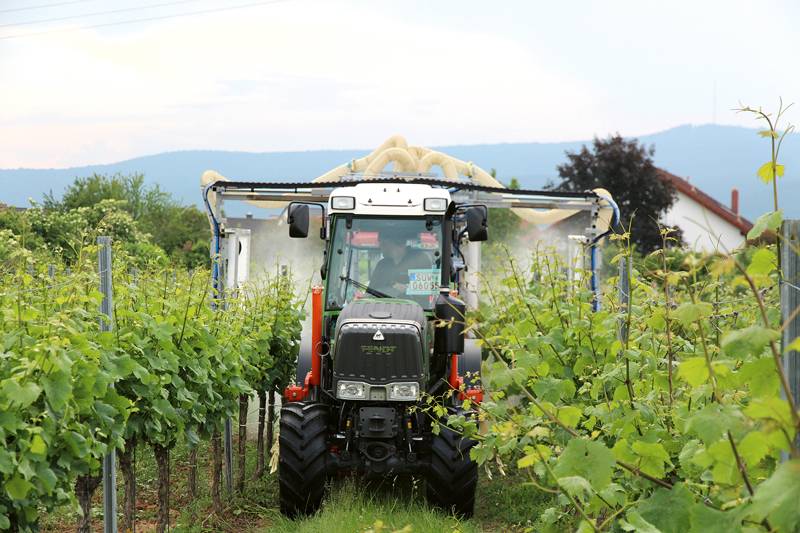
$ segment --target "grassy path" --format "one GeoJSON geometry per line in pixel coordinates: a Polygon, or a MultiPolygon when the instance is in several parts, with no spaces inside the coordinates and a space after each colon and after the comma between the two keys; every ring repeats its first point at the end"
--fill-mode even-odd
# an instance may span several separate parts
{"type": "MultiPolygon", "coordinates": [[[[196,508],[196,521],[191,524],[186,485],[187,478],[188,448],[182,443],[172,451],[171,531],[193,533],[221,532],[228,533],[338,533],[392,533],[397,531],[423,533],[494,533],[505,532],[522,533],[539,531],[541,525],[539,518],[545,509],[552,505],[552,496],[526,483],[526,474],[514,472],[504,478],[495,471],[491,481],[482,469],[478,492],[475,518],[464,521],[429,508],[425,501],[424,480],[407,478],[368,482],[360,478],[344,477],[334,480],[330,494],[317,515],[294,521],[285,519],[279,512],[277,473],[258,480],[250,479],[255,467],[255,443],[249,443],[246,492],[229,500],[227,507],[221,515],[214,515],[210,508],[210,450],[204,441],[199,452],[198,487],[200,493],[196,508]]],[[[137,490],[137,516],[136,533],[149,533],[156,530],[156,468],[152,450],[141,445],[137,450],[136,466],[137,490]]],[[[73,506],[66,505],[42,520],[42,532],[74,533],[77,516],[73,506]]],[[[102,490],[98,490],[92,504],[93,531],[102,532],[102,490]]],[[[118,472],[118,482],[121,488],[122,479],[118,472]]],[[[121,489],[118,498],[121,510],[121,489]]]]}

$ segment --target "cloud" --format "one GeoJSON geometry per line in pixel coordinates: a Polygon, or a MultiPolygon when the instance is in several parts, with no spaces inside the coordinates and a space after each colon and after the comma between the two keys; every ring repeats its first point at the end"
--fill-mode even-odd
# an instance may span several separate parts
{"type": "MultiPolygon", "coordinates": [[[[616,132],[631,136],[656,132],[680,124],[710,122],[713,111],[713,84],[717,82],[717,122],[744,124],[746,119],[727,111],[741,99],[748,105],[770,105],[780,93],[788,103],[794,99],[781,88],[794,88],[799,75],[788,67],[798,55],[791,32],[778,52],[765,51],[767,40],[748,42],[742,37],[749,22],[736,12],[719,10],[715,3],[682,2],[692,17],[677,9],[628,2],[616,10],[603,5],[509,3],[500,5],[466,1],[435,3],[410,1],[400,7],[390,2],[330,2],[301,0],[197,16],[7,40],[0,55],[0,144],[0,167],[61,167],[112,162],[169,150],[202,149],[261,151],[324,149],[371,149],[393,134],[403,134],[412,144],[435,145],[574,140],[616,132]],[[770,85],[759,82],[759,72],[770,72],[770,85]],[[756,56],[764,64],[761,70],[752,64],[756,56]]],[[[765,17],[769,22],[779,16],[767,9],[765,17]]]]}
{"type": "Polygon", "coordinates": [[[555,123],[557,109],[572,104],[591,106],[592,98],[587,84],[546,67],[521,46],[501,36],[438,28],[435,20],[412,24],[375,11],[344,11],[329,3],[318,3],[310,10],[307,4],[279,5],[252,18],[241,12],[195,20],[164,23],[128,35],[83,31],[43,36],[18,47],[28,59],[14,62],[14,83],[0,87],[0,94],[13,112],[7,117],[16,123],[27,122],[28,128],[0,126],[0,141],[18,147],[0,160],[0,166],[37,165],[69,166],[112,161],[147,152],[196,148],[262,151],[324,148],[370,148],[396,133],[416,136],[411,142],[431,144],[502,141],[535,137],[522,117],[555,123]],[[41,150],[26,150],[37,136],[54,145],[45,158],[30,158],[41,150]],[[70,135],[64,135],[64,121],[75,121],[70,135]]]}

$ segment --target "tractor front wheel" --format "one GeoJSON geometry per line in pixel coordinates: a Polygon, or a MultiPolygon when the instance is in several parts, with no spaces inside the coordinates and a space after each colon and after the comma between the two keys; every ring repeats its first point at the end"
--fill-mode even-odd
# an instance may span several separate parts
{"type": "Polygon", "coordinates": [[[464,416],[468,419],[475,416],[475,412],[465,411],[459,407],[448,407],[448,411],[441,421],[439,434],[432,436],[431,459],[427,481],[427,500],[431,505],[456,514],[462,518],[471,518],[474,513],[475,495],[478,478],[478,464],[470,458],[470,451],[477,441],[466,438],[446,423],[448,415],[464,416]]]}
{"type": "Polygon", "coordinates": [[[326,439],[328,408],[320,403],[290,402],[283,405],[281,410],[279,444],[279,475],[281,512],[289,518],[312,514],[318,509],[325,494],[326,486],[326,439]]]}

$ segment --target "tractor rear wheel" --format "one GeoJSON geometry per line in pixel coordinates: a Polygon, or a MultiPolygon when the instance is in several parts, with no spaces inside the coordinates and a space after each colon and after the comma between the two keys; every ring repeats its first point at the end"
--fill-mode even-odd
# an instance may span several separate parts
{"type": "Polygon", "coordinates": [[[478,464],[470,458],[470,450],[476,445],[476,441],[464,437],[453,428],[446,425],[448,415],[464,416],[468,419],[476,416],[473,411],[465,411],[459,407],[448,407],[448,411],[440,422],[440,430],[438,435],[432,435],[431,459],[427,481],[427,500],[431,505],[456,514],[462,518],[471,518],[474,513],[475,495],[478,478],[478,464]]]}
{"type": "Polygon", "coordinates": [[[318,509],[325,494],[326,486],[326,440],[328,408],[320,403],[288,402],[281,408],[279,446],[279,476],[281,513],[290,518],[314,513],[318,509]]]}

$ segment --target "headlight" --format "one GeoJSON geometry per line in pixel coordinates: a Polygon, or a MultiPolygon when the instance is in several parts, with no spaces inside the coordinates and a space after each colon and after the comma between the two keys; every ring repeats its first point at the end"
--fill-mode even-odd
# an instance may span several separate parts
{"type": "Polygon", "coordinates": [[[417,383],[412,382],[408,383],[399,383],[391,384],[390,389],[390,399],[395,400],[416,400],[419,396],[419,387],[417,383]]]}
{"type": "Polygon", "coordinates": [[[424,210],[429,211],[445,211],[447,208],[447,200],[442,198],[428,198],[424,200],[424,210]]]}
{"type": "Polygon", "coordinates": [[[366,394],[366,384],[361,382],[343,381],[338,382],[338,398],[343,399],[356,399],[365,398],[366,394]]]}
{"type": "Polygon", "coordinates": [[[355,197],[332,197],[331,200],[331,208],[339,210],[347,210],[355,208],[355,197]]]}

